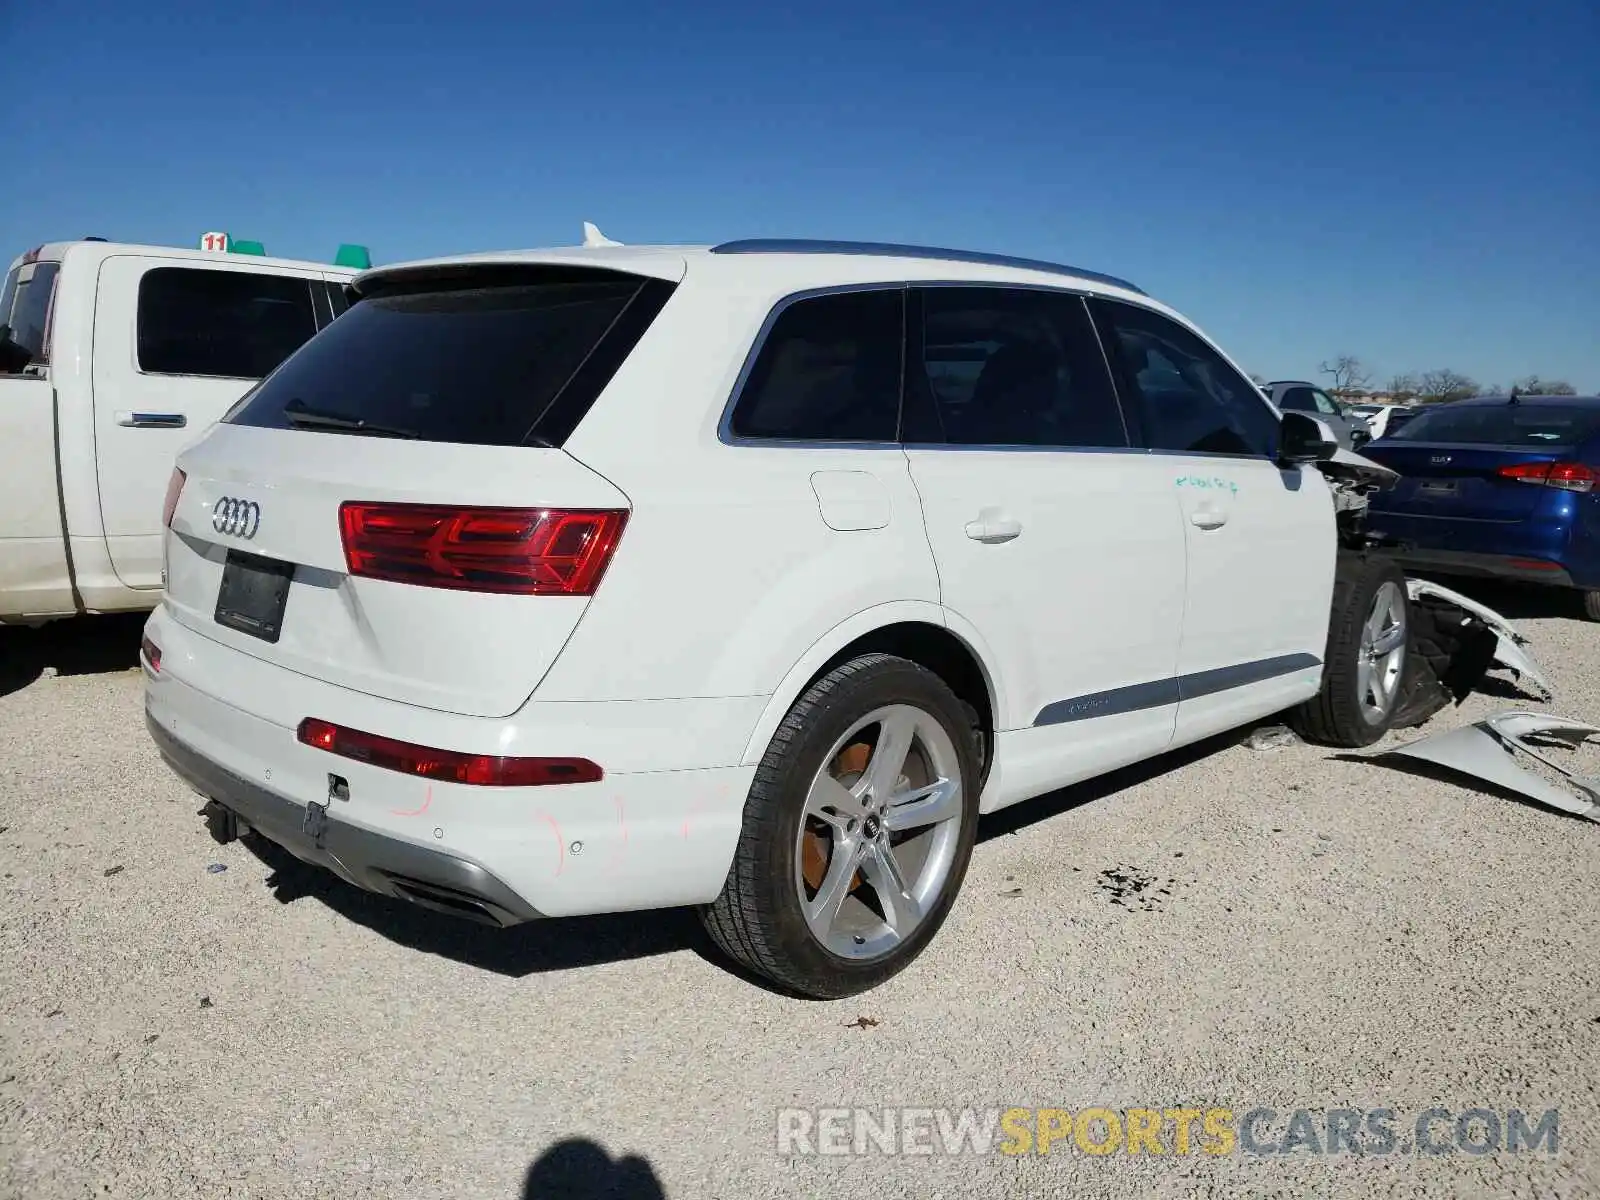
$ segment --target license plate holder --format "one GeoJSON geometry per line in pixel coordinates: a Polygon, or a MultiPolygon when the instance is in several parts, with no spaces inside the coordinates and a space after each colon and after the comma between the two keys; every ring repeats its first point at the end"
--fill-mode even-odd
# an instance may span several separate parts
{"type": "Polygon", "coordinates": [[[216,623],[270,643],[276,643],[280,636],[288,597],[295,568],[294,564],[230,549],[224,564],[214,616],[216,623]]]}
{"type": "Polygon", "coordinates": [[[1454,480],[1424,480],[1419,485],[1419,492],[1423,495],[1440,498],[1455,497],[1459,491],[1459,482],[1454,480]]]}

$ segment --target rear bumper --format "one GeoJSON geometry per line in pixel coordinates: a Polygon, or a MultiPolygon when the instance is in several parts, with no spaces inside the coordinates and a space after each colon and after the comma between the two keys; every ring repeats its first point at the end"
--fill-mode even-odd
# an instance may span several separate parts
{"type": "Polygon", "coordinates": [[[319,834],[307,822],[308,809],[237,776],[177,739],[147,712],[146,725],[166,764],[196,792],[228,809],[242,824],[306,862],[327,869],[358,887],[504,927],[541,916],[521,897],[479,863],[339,821],[329,821],[319,834]]]}
{"type": "Polygon", "coordinates": [[[763,702],[754,700],[675,701],[664,705],[591,703],[575,716],[570,706],[529,704],[513,718],[469,720],[378,700],[283,670],[200,637],[158,610],[145,632],[163,651],[159,674],[146,667],[146,713],[151,735],[175,773],[263,836],[360,887],[501,925],[548,916],[603,913],[707,903],[719,893],[732,860],[754,767],[737,761],[763,702]],[[504,744],[524,753],[567,753],[590,758],[608,771],[600,782],[523,788],[483,787],[420,779],[302,745],[294,734],[299,717],[313,716],[417,744],[487,753],[504,744]]]}

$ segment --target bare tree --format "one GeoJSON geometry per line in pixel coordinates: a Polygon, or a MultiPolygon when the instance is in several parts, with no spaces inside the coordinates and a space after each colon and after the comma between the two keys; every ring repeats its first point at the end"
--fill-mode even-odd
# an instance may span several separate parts
{"type": "Polygon", "coordinates": [[[1349,393],[1364,388],[1371,375],[1359,358],[1348,354],[1341,354],[1331,362],[1323,362],[1319,367],[1319,372],[1333,377],[1330,390],[1336,393],[1349,393]]]}
{"type": "Polygon", "coordinates": [[[1515,381],[1514,385],[1520,394],[1566,396],[1576,395],[1576,390],[1568,381],[1544,379],[1535,374],[1515,381]]]}
{"type": "Polygon", "coordinates": [[[1422,373],[1418,381],[1418,398],[1424,403],[1436,403],[1447,402],[1472,396],[1477,392],[1477,385],[1471,378],[1451,369],[1439,369],[1422,373]]]}
{"type": "Polygon", "coordinates": [[[1507,395],[1507,389],[1496,383],[1497,384],[1481,385],[1477,388],[1476,395],[1480,397],[1493,397],[1507,395]]]}
{"type": "Polygon", "coordinates": [[[1416,376],[1410,373],[1400,373],[1391,377],[1386,389],[1392,398],[1402,401],[1412,399],[1418,394],[1419,388],[1416,376]]]}

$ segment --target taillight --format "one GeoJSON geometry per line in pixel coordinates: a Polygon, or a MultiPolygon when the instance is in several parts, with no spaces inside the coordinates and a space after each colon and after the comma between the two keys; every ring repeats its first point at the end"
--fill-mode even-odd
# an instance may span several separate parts
{"type": "Polygon", "coordinates": [[[625,510],[587,510],[484,508],[383,503],[345,502],[340,509],[341,536],[350,575],[435,587],[510,594],[592,595],[613,555],[628,516],[625,510]]]}
{"type": "Polygon", "coordinates": [[[162,655],[160,648],[147,635],[141,638],[141,651],[153,673],[159,675],[162,655]]]}
{"type": "Polygon", "coordinates": [[[170,528],[186,479],[186,472],[175,468],[170,475],[165,495],[163,517],[163,527],[170,528]]]}
{"type": "Polygon", "coordinates": [[[582,758],[522,758],[462,753],[429,748],[347,728],[314,718],[305,718],[298,727],[297,739],[306,745],[344,757],[413,776],[463,784],[506,787],[520,787],[593,782],[603,779],[603,771],[597,764],[582,758]]]}
{"type": "Polygon", "coordinates": [[[1580,463],[1564,462],[1528,462],[1503,466],[1497,469],[1497,474],[1501,477],[1518,481],[1585,493],[1593,491],[1600,476],[1594,469],[1580,463]]]}

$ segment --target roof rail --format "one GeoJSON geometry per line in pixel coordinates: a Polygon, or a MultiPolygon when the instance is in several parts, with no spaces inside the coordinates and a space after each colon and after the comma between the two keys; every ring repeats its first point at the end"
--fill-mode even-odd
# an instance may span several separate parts
{"type": "Polygon", "coordinates": [[[736,240],[713,246],[710,252],[718,254],[756,254],[765,253],[857,255],[932,259],[1018,268],[1091,280],[1145,295],[1143,290],[1125,279],[1067,265],[1006,255],[946,248],[890,243],[775,238],[736,240]]]}

